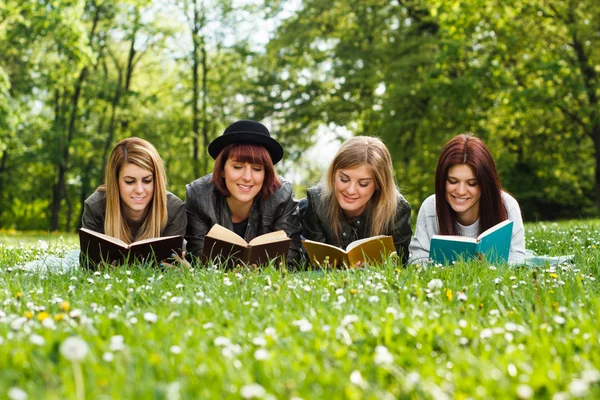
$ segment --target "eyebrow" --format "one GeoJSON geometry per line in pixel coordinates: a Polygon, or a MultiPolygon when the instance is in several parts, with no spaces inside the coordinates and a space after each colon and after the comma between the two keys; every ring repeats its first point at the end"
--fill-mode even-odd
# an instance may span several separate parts
{"type": "MultiPolygon", "coordinates": [[[[460,180],[460,179],[454,176],[448,175],[447,179],[451,179],[460,180]]],[[[468,182],[472,181],[476,181],[476,178],[473,178],[465,180],[468,182]]]]}
{"type": "MultiPolygon", "coordinates": [[[[151,178],[154,176],[151,174],[146,176],[145,176],[140,179],[146,179],[151,178]]],[[[136,177],[130,176],[125,176],[122,178],[127,179],[127,178],[131,179],[137,179],[136,177]]]]}
{"type": "MultiPolygon", "coordinates": [[[[360,178],[357,180],[362,181],[370,181],[373,179],[369,177],[364,177],[366,178],[360,178]]],[[[347,178],[350,178],[350,176],[341,171],[339,171],[340,174],[347,178]]]]}

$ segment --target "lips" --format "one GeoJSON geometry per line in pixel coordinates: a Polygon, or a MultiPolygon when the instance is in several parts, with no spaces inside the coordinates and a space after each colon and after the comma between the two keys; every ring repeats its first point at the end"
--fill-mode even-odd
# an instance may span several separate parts
{"type": "Polygon", "coordinates": [[[352,203],[356,201],[357,200],[359,199],[357,198],[352,198],[347,196],[343,194],[342,194],[344,201],[348,203],[352,203]]]}
{"type": "Polygon", "coordinates": [[[459,198],[455,196],[451,196],[455,203],[456,202],[458,204],[464,204],[471,200],[471,197],[463,198],[459,198]]]}
{"type": "Polygon", "coordinates": [[[130,197],[136,202],[141,202],[145,201],[146,197],[146,196],[142,197],[130,197]]]}
{"type": "Polygon", "coordinates": [[[239,187],[242,192],[249,192],[251,191],[253,186],[251,185],[246,185],[238,184],[237,186],[239,187]]]}

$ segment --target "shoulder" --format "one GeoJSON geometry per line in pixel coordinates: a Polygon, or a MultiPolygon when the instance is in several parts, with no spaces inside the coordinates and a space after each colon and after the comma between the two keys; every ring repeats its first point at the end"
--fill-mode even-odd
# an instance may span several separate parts
{"type": "Polygon", "coordinates": [[[182,206],[184,204],[182,200],[179,197],[172,193],[167,191],[167,196],[166,194],[167,202],[167,209],[170,210],[174,209],[175,210],[182,206]]]}
{"type": "Polygon", "coordinates": [[[293,184],[281,177],[279,177],[280,181],[280,185],[279,187],[272,196],[270,196],[271,200],[277,204],[282,203],[286,203],[293,199],[296,201],[293,191],[293,184]]]}
{"type": "Polygon", "coordinates": [[[305,215],[310,212],[314,212],[315,208],[319,208],[321,201],[322,185],[317,185],[312,187],[308,188],[306,192],[307,196],[299,201],[299,207],[301,215],[305,215]]]}
{"type": "Polygon", "coordinates": [[[106,206],[106,193],[103,191],[96,191],[85,200],[85,204],[93,211],[104,211],[106,206]]]}
{"type": "Polygon", "coordinates": [[[212,173],[210,173],[198,179],[197,179],[190,183],[186,185],[187,191],[201,191],[214,187],[214,183],[211,182],[212,178],[212,173]]]}
{"type": "Polygon", "coordinates": [[[433,194],[426,198],[421,205],[421,206],[419,210],[419,214],[422,214],[427,217],[432,216],[437,216],[436,207],[436,198],[435,194],[433,194]]]}
{"type": "Polygon", "coordinates": [[[410,204],[408,202],[402,194],[398,191],[396,191],[397,209],[397,213],[401,213],[410,212],[411,208],[410,204]]]}
{"type": "Polygon", "coordinates": [[[511,195],[509,193],[502,191],[501,194],[504,205],[508,213],[510,219],[510,215],[516,213],[517,211],[520,215],[520,207],[517,200],[511,195]]]}

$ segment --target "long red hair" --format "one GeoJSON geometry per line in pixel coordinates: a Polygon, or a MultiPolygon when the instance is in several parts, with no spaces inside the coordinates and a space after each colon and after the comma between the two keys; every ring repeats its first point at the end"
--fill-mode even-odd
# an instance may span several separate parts
{"type": "Polygon", "coordinates": [[[212,181],[215,185],[218,191],[225,197],[229,197],[230,193],[226,186],[224,179],[224,169],[226,161],[230,159],[245,163],[245,162],[253,164],[262,165],[264,168],[265,175],[262,187],[257,196],[263,200],[270,195],[274,194],[281,184],[279,179],[275,172],[272,160],[270,154],[264,146],[242,143],[233,143],[224,147],[215,160],[212,181]]]}
{"type": "Polygon", "coordinates": [[[473,170],[481,192],[479,209],[480,233],[508,218],[507,211],[503,203],[501,194],[502,190],[494,161],[490,151],[483,141],[469,133],[465,133],[456,136],[447,143],[442,151],[438,160],[435,176],[435,191],[436,205],[439,233],[443,235],[457,235],[457,219],[456,214],[446,200],[446,183],[449,169],[455,165],[462,164],[469,165],[473,170]]]}

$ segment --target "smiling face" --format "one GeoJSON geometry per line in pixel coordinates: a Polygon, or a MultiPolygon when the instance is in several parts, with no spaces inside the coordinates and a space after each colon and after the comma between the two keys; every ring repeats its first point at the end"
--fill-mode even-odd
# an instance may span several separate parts
{"type": "Polygon", "coordinates": [[[133,221],[138,221],[145,216],[146,208],[152,200],[154,192],[154,177],[152,172],[130,163],[126,163],[120,170],[118,178],[119,191],[123,212],[125,217],[133,221]]]}
{"type": "Polygon", "coordinates": [[[481,193],[480,187],[476,179],[473,169],[468,164],[458,164],[449,168],[446,181],[446,199],[450,206],[456,213],[458,222],[463,225],[471,225],[476,222],[479,217],[479,208],[481,193]]]}
{"type": "Polygon", "coordinates": [[[223,170],[223,174],[226,186],[231,198],[241,205],[250,205],[261,189],[265,178],[265,171],[263,165],[237,161],[230,158],[226,162],[223,170]]]}
{"type": "Polygon", "coordinates": [[[360,164],[359,166],[347,169],[338,169],[335,173],[335,194],[337,201],[347,217],[352,218],[359,216],[365,209],[368,202],[371,198],[376,190],[375,183],[370,167],[365,164],[360,164]]]}

